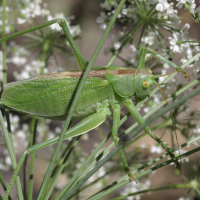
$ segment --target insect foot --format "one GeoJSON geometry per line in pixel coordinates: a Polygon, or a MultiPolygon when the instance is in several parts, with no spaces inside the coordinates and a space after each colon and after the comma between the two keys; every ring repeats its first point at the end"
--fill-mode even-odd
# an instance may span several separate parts
{"type": "Polygon", "coordinates": [[[181,72],[183,73],[185,78],[188,78],[188,81],[190,81],[190,77],[188,72],[184,70],[181,72]]]}
{"type": "Polygon", "coordinates": [[[187,77],[189,82],[190,81],[190,77],[188,72],[179,67],[177,69],[178,72],[182,72],[182,73],[186,79],[187,77]]]}
{"type": "Polygon", "coordinates": [[[128,174],[130,182],[135,181],[137,185],[136,176],[135,174],[131,174],[130,170],[128,173],[128,174]]]}
{"type": "Polygon", "coordinates": [[[181,172],[182,170],[182,164],[180,162],[179,165],[176,165],[176,169],[180,170],[181,172]]]}

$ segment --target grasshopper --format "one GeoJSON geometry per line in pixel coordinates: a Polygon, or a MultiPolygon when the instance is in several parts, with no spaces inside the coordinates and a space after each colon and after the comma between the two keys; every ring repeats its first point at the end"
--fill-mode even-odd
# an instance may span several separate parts
{"type": "MultiPolygon", "coordinates": [[[[150,48],[142,48],[139,59],[138,64],[136,69],[126,68],[111,65],[107,67],[100,67],[90,70],[64,72],[44,75],[29,79],[6,84],[1,98],[0,105],[3,108],[29,114],[54,120],[67,120],[70,113],[73,119],[83,119],[78,124],[64,132],[60,138],[58,137],[43,143],[30,147],[24,152],[12,178],[11,184],[9,186],[5,198],[7,198],[21,166],[26,155],[51,144],[67,138],[83,134],[97,127],[105,121],[111,108],[113,112],[113,120],[112,135],[115,146],[119,146],[118,135],[118,127],[120,119],[120,112],[122,103],[126,106],[134,118],[141,126],[145,121],[141,115],[137,110],[131,98],[134,96],[137,101],[148,96],[151,91],[151,86],[156,85],[156,80],[159,76],[151,73],[144,65],[145,57],[147,51],[153,55],[169,64],[177,70],[182,72],[186,78],[189,77],[188,73],[170,61],[158,54],[150,48]],[[74,107],[73,114],[71,114],[72,100],[80,83],[85,77],[84,84],[77,99],[77,103],[74,107]]],[[[54,23],[59,23],[66,35],[70,43],[76,57],[78,64],[85,69],[87,65],[90,65],[76,46],[70,34],[65,21],[57,19],[44,24],[34,27],[34,29],[27,29],[26,33],[54,23]]],[[[153,132],[148,125],[143,129],[165,149],[174,161],[177,167],[181,168],[179,161],[170,150],[153,132]]],[[[126,173],[131,181],[135,180],[135,175],[130,172],[124,153],[120,149],[119,153],[126,173]]],[[[1,41],[6,40],[21,34],[21,32],[11,35],[0,40],[1,41]]]]}

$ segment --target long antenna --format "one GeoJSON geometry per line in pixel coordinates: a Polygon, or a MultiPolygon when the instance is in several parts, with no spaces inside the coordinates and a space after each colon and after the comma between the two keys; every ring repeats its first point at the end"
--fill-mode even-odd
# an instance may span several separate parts
{"type": "MultiPolygon", "coordinates": [[[[181,172],[183,176],[184,177],[185,177],[182,165],[182,162],[180,154],[180,150],[177,134],[174,120],[172,116],[171,109],[170,111],[170,115],[171,117],[174,130],[177,143],[179,155],[180,157],[180,169],[179,169],[181,172]]],[[[163,96],[164,97],[167,104],[169,106],[167,99],[162,89],[158,83],[157,84],[157,85],[159,88],[163,96]]],[[[184,185],[185,187],[185,180],[183,177],[184,185]]],[[[185,191],[185,195],[187,198],[186,190],[183,191],[185,191]]]]}
{"type": "MultiPolygon", "coordinates": [[[[185,70],[190,69],[195,67],[199,67],[200,65],[195,65],[191,67],[189,67],[184,69],[184,77],[185,77],[186,79],[187,77],[190,82],[190,77],[188,72],[185,71],[185,70]]],[[[173,74],[179,72],[183,72],[183,70],[178,70],[174,71],[174,72],[163,75],[159,75],[159,77],[161,77],[173,74]]]]}

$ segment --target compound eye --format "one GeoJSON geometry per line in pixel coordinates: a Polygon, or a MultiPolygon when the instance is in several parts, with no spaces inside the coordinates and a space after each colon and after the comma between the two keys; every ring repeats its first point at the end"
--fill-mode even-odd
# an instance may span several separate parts
{"type": "Polygon", "coordinates": [[[147,68],[147,70],[151,75],[152,73],[151,69],[147,68]]]}
{"type": "Polygon", "coordinates": [[[144,89],[148,88],[149,86],[149,82],[147,81],[143,81],[142,86],[144,89]]]}

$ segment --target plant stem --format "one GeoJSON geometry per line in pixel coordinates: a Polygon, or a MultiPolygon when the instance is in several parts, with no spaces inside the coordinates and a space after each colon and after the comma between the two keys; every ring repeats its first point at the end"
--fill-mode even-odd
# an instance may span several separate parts
{"type": "Polygon", "coordinates": [[[55,173],[52,174],[52,179],[53,179],[51,184],[46,195],[44,200],[48,200],[48,199],[50,196],[55,186],[57,180],[62,171],[66,164],[64,163],[66,163],[74,148],[78,142],[81,136],[80,134],[79,136],[72,139],[70,143],[67,147],[67,151],[66,148],[63,156],[60,160],[59,160],[57,165],[54,170],[55,173]]]}
{"type": "MultiPolygon", "coordinates": [[[[28,200],[32,200],[33,192],[33,182],[34,166],[35,153],[34,151],[31,155],[30,167],[29,178],[29,187],[28,196],[28,200]]],[[[38,121],[37,117],[34,117],[33,119],[31,135],[30,142],[30,146],[35,144],[36,140],[37,126],[38,121]]]]}
{"type": "MultiPolygon", "coordinates": [[[[1,124],[3,132],[8,150],[12,165],[13,169],[14,170],[17,164],[14,150],[13,143],[12,135],[11,130],[9,114],[9,112],[6,108],[5,112],[6,116],[8,131],[8,132],[2,127],[5,126],[1,124]]],[[[3,84],[4,86],[7,82],[7,75],[6,58],[6,41],[3,41],[2,44],[3,56],[2,60],[3,60],[3,84]]],[[[5,35],[5,31],[6,23],[5,25],[6,15],[6,6],[7,2],[8,1],[4,0],[2,2],[3,11],[2,12],[2,37],[6,36],[5,35]]],[[[22,189],[21,186],[19,177],[18,175],[16,182],[18,197],[18,199],[23,199],[22,189]]],[[[1,123],[3,120],[2,116],[0,113],[1,123]]]]}
{"type": "MultiPolygon", "coordinates": [[[[0,182],[5,192],[7,189],[7,187],[5,182],[3,178],[1,172],[0,175],[0,182]]],[[[11,196],[9,195],[8,199],[11,200],[12,200],[11,196]]]]}

